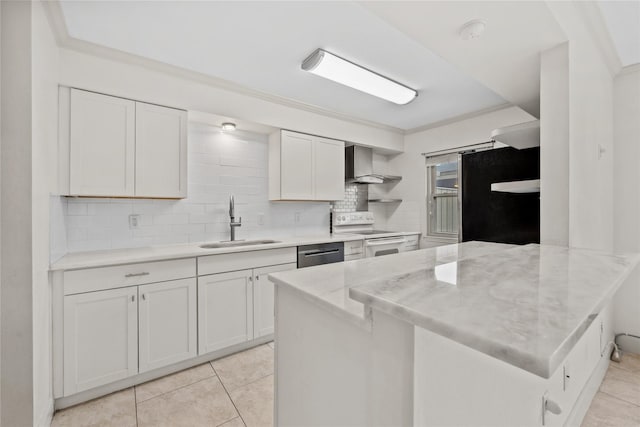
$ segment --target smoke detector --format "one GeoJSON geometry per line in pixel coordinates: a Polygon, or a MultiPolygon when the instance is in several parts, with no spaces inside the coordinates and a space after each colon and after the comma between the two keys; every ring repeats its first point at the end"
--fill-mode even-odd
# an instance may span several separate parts
{"type": "Polygon", "coordinates": [[[480,38],[484,32],[486,27],[486,22],[481,19],[474,19],[464,24],[461,28],[459,32],[461,39],[466,40],[471,40],[480,38]]]}

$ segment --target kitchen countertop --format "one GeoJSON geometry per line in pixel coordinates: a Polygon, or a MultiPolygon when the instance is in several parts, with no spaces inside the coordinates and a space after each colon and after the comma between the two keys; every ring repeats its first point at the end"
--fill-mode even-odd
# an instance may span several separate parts
{"type": "Polygon", "coordinates": [[[273,249],[298,246],[302,245],[346,241],[362,240],[364,236],[356,234],[327,234],[321,235],[283,238],[272,238],[279,243],[221,248],[207,249],[199,248],[202,244],[219,242],[203,242],[186,244],[164,245],[125,249],[104,250],[69,253],[50,265],[50,271],[81,269],[144,262],[196,257],[202,256],[244,252],[273,249]]]}
{"type": "Polygon", "coordinates": [[[613,255],[592,251],[540,245],[515,246],[475,242],[469,242],[383,257],[315,267],[302,270],[278,273],[270,276],[278,285],[286,286],[327,307],[339,314],[364,323],[370,310],[378,310],[458,342],[544,378],[549,378],[639,261],[639,255],[613,255]]]}
{"type": "Polygon", "coordinates": [[[498,252],[516,246],[478,242],[469,242],[458,245],[450,245],[402,253],[396,255],[371,258],[305,268],[270,275],[270,279],[276,283],[294,290],[307,299],[322,306],[340,316],[363,327],[369,327],[368,313],[363,304],[349,297],[349,289],[354,286],[361,285],[376,279],[387,278],[392,278],[410,271],[432,268],[439,265],[470,257],[498,252]]]}

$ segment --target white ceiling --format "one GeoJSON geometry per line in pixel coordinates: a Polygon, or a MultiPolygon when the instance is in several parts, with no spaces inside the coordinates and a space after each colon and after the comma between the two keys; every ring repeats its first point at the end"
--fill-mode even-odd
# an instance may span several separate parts
{"type": "MultiPolygon", "coordinates": [[[[502,97],[462,72],[429,49],[412,27],[408,35],[361,5],[350,2],[205,2],[156,1],[128,2],[106,1],[61,1],[61,7],[70,37],[79,39],[227,80],[252,89],[305,103],[358,118],[403,129],[416,128],[473,112],[498,106],[507,102],[502,97]],[[419,97],[408,105],[399,106],[302,71],[299,64],[317,48],[323,48],[418,90],[419,97]]],[[[423,19],[422,32],[431,34],[433,38],[458,38],[455,32],[464,21],[448,22],[454,26],[428,25],[439,18],[429,8],[420,11],[423,19]]],[[[418,25],[421,19],[410,22],[418,25]]]]}
{"type": "Polygon", "coordinates": [[[444,59],[473,76],[479,81],[511,103],[519,106],[534,116],[539,116],[540,53],[563,42],[568,39],[544,1],[418,1],[412,2],[368,1],[361,3],[368,9],[444,59]],[[462,40],[457,34],[462,24],[474,19],[486,20],[486,30],[481,38],[469,41],[462,40]]]}
{"type": "Polygon", "coordinates": [[[608,29],[622,65],[626,66],[640,63],[640,1],[599,1],[598,3],[605,23],[608,29]]]}

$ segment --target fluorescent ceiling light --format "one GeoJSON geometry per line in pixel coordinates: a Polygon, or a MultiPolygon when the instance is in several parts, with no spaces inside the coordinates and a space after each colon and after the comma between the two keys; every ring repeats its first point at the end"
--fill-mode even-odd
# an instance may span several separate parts
{"type": "Polygon", "coordinates": [[[321,49],[316,49],[302,64],[302,69],[317,75],[361,91],[400,105],[406,104],[413,100],[417,95],[417,91],[396,82],[360,66],[321,49]]]}

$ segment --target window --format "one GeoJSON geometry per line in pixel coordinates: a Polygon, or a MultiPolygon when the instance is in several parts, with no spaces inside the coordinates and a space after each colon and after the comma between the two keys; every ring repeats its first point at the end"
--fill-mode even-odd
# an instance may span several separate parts
{"type": "Polygon", "coordinates": [[[445,238],[458,239],[460,205],[459,200],[459,183],[458,179],[459,159],[458,153],[426,159],[427,175],[427,232],[428,236],[445,238]]]}

